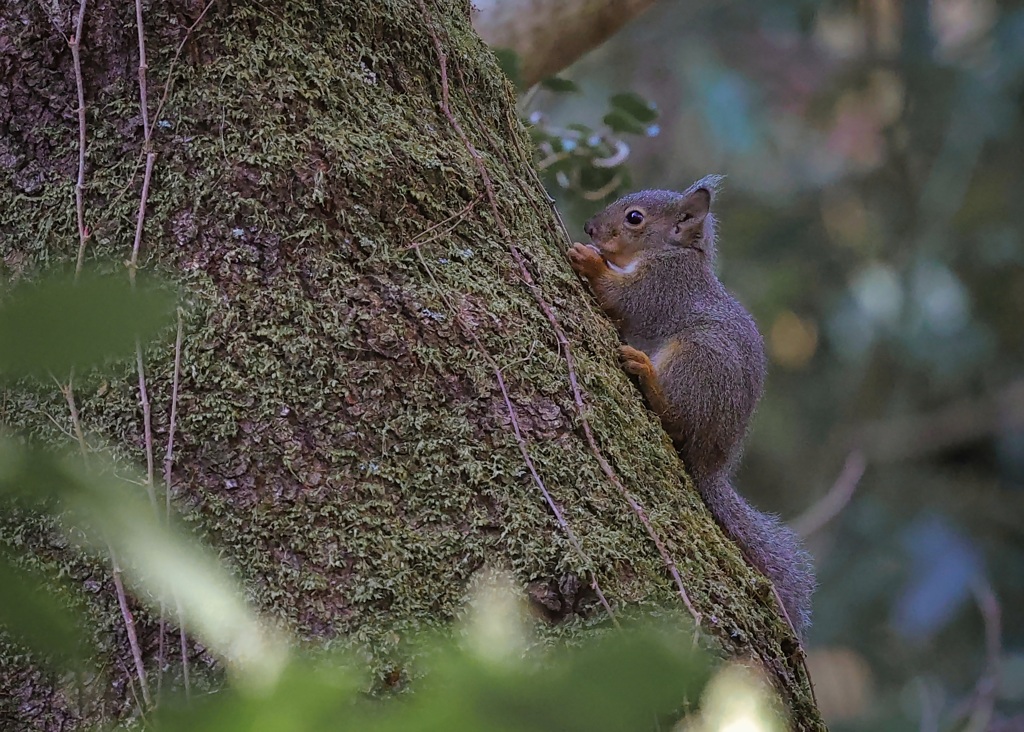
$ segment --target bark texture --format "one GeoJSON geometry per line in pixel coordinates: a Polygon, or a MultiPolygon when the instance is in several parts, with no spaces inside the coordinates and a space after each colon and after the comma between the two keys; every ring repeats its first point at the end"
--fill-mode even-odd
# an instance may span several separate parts
{"type": "MultiPolygon", "coordinates": [[[[563,259],[566,242],[531,171],[528,138],[515,115],[513,92],[469,22],[469,6],[447,3],[217,0],[189,35],[207,4],[194,0],[143,3],[154,164],[143,231],[141,265],[178,281],[186,317],[172,494],[176,506],[242,578],[256,604],[309,639],[336,639],[365,649],[384,684],[403,678],[397,647],[412,632],[446,623],[461,611],[470,575],[488,562],[511,567],[553,633],[576,633],[607,620],[587,581],[592,572],[614,607],[682,605],[653,541],[584,440],[565,357],[537,297],[551,307],[572,346],[587,413],[601,454],[646,512],[674,560],[707,631],[727,653],[757,657],[780,687],[798,729],[822,728],[788,631],[779,619],[767,582],[748,568],[702,506],[668,440],[614,360],[615,336],[563,259]],[[582,545],[583,557],[572,549],[525,463],[494,367],[499,367],[528,453],[582,545]],[[474,157],[441,109],[442,79],[433,35],[444,48],[452,109],[485,164],[498,205],[492,210],[474,157]],[[536,289],[526,283],[509,245],[520,248],[536,289]]],[[[9,0],[0,13],[0,272],[9,281],[76,258],[79,243],[74,191],[79,155],[76,84],[69,44],[79,3],[9,0]]],[[[87,121],[85,221],[90,231],[85,261],[120,268],[132,250],[145,167],[135,5],[93,0],[86,7],[81,50],[87,121]]],[[[104,562],[71,553],[40,518],[7,514],[1,528],[4,541],[31,548],[32,561],[61,571],[82,588],[74,598],[91,612],[97,640],[110,659],[105,678],[87,683],[85,695],[35,669],[9,647],[0,666],[0,721],[5,728],[65,729],[133,715],[131,661],[109,574],[104,562]]],[[[90,446],[111,445],[122,459],[144,466],[146,445],[135,370],[127,367],[119,378],[78,378],[79,406],[90,446]]],[[[56,388],[8,390],[0,401],[0,422],[63,443],[72,429],[67,406],[56,388]]],[[[155,454],[166,449],[174,333],[146,352],[155,454]]],[[[157,643],[156,618],[136,607],[141,645],[152,670],[157,643]]]]}

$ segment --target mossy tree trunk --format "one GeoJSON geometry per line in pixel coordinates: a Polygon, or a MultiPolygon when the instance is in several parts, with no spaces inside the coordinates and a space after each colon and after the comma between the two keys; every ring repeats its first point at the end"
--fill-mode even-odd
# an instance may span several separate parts
{"type": "MultiPolygon", "coordinates": [[[[81,53],[86,139],[83,199],[87,262],[120,267],[133,250],[141,200],[146,200],[139,265],[177,281],[186,319],[171,490],[175,504],[243,580],[256,604],[310,638],[345,637],[370,650],[384,676],[396,644],[409,633],[448,622],[461,608],[470,576],[487,563],[512,569],[537,608],[560,633],[607,621],[589,581],[593,577],[615,611],[634,604],[683,607],[661,554],[615,480],[645,509],[703,622],[728,653],[757,657],[778,683],[800,729],[821,728],[790,635],[776,613],[766,581],[745,566],[736,548],[721,535],[686,480],[670,444],[614,361],[615,334],[564,262],[565,239],[531,170],[529,140],[515,116],[513,91],[470,26],[466,4],[313,0],[285,2],[168,0],[141,4],[148,63],[146,113],[140,113],[139,44],[134,3],[92,0],[85,6],[81,53]],[[583,550],[577,551],[541,493],[543,481],[583,550]],[[449,88],[451,117],[443,114],[443,80],[449,88]],[[573,391],[568,344],[580,390],[573,391]]],[[[75,189],[80,148],[73,38],[80,1],[9,0],[0,15],[0,241],[5,281],[76,259],[79,247],[75,189]]],[[[82,706],[41,674],[8,662],[0,682],[16,723],[49,729],[124,716],[134,706],[125,685],[132,665],[106,567],[65,553],[28,524],[19,529],[41,563],[60,567],[87,587],[98,637],[111,654],[109,690],[82,706]]],[[[123,458],[145,466],[147,448],[136,371],[127,369],[121,378],[77,383],[82,423],[91,445],[113,445],[123,458]]],[[[57,388],[31,393],[10,390],[0,402],[0,421],[54,441],[66,441],[72,421],[57,388]]],[[[157,474],[168,435],[174,336],[145,351],[157,474]]],[[[140,643],[150,665],[157,645],[156,620],[138,608],[140,643]]]]}

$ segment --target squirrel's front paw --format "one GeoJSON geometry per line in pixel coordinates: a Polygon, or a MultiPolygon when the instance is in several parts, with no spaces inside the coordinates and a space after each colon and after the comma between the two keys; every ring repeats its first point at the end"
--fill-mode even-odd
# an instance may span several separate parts
{"type": "Polygon", "coordinates": [[[654,367],[648,355],[644,352],[630,346],[620,346],[619,353],[623,368],[626,372],[636,376],[644,380],[649,380],[655,377],[654,367]]]}
{"type": "Polygon", "coordinates": [[[599,276],[609,269],[601,254],[592,247],[575,242],[566,254],[574,271],[588,280],[599,276]]]}

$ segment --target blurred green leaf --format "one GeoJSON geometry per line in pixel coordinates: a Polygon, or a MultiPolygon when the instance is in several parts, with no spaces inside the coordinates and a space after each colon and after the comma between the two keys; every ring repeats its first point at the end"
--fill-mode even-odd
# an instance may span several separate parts
{"type": "Polygon", "coordinates": [[[307,661],[290,665],[271,694],[250,696],[227,690],[195,708],[165,709],[160,715],[160,730],[187,731],[280,730],[290,732],[357,729],[372,732],[475,730],[522,732],[549,729],[570,732],[619,732],[669,727],[686,705],[699,698],[711,672],[707,657],[692,648],[691,636],[680,629],[665,632],[650,626],[591,638],[580,648],[557,647],[538,657],[536,653],[495,663],[443,640],[434,651],[422,656],[425,669],[415,684],[416,693],[399,698],[373,699],[360,695],[362,680],[343,661],[315,664],[307,661]]]}
{"type": "Polygon", "coordinates": [[[0,298],[0,373],[10,376],[32,375],[45,380],[51,374],[64,375],[73,368],[88,369],[111,359],[130,357],[134,350],[136,336],[146,342],[169,322],[174,306],[173,294],[153,283],[148,284],[141,278],[134,293],[126,275],[85,274],[76,283],[71,275],[48,276],[38,281],[22,281],[0,298]]]}
{"type": "Polygon", "coordinates": [[[615,94],[608,100],[614,110],[620,111],[646,126],[658,118],[658,111],[656,105],[633,92],[615,94]]]}
{"type": "Polygon", "coordinates": [[[549,77],[540,82],[541,86],[550,91],[557,93],[580,93],[580,88],[576,83],[568,79],[560,77],[549,77]]]}
{"type": "Polygon", "coordinates": [[[262,694],[239,693],[237,689],[226,689],[219,693],[189,704],[166,703],[157,713],[157,727],[163,732],[249,732],[256,730],[291,732],[360,729],[353,722],[355,706],[365,687],[365,679],[354,671],[346,659],[334,657],[317,662],[305,661],[289,665],[272,691],[262,694]]]}
{"type": "Polygon", "coordinates": [[[223,661],[243,687],[259,689],[274,684],[288,656],[287,640],[261,619],[248,605],[241,589],[214,554],[174,525],[167,525],[144,497],[144,491],[139,484],[115,476],[112,465],[85,470],[76,459],[66,459],[63,464],[65,485],[63,502],[71,520],[97,551],[113,550],[121,562],[124,575],[134,589],[147,591],[169,607],[180,607],[187,629],[223,661]]]}
{"type": "Polygon", "coordinates": [[[627,133],[640,135],[644,135],[646,131],[646,125],[639,121],[630,114],[620,109],[614,109],[604,116],[603,122],[616,133],[627,133]]]}
{"type": "MultiPolygon", "coordinates": [[[[145,497],[144,481],[133,482],[115,474],[114,468],[99,453],[91,453],[88,468],[78,454],[62,455],[0,439],[0,488],[33,498],[56,497],[60,500],[44,504],[70,530],[106,558],[112,550],[127,581],[140,598],[154,597],[169,608],[180,608],[188,631],[224,662],[244,688],[263,688],[273,684],[288,656],[287,640],[261,619],[247,604],[241,589],[213,553],[172,523],[168,525],[145,497]]],[[[0,605],[0,621],[10,609],[12,595],[7,593],[0,605]]]]}
{"type": "Polygon", "coordinates": [[[42,659],[53,664],[59,669],[80,665],[89,654],[79,618],[65,607],[51,592],[44,577],[29,573],[14,566],[4,554],[0,553],[0,585],[3,589],[3,600],[0,604],[0,626],[10,634],[15,640],[41,655],[42,659]]]}
{"type": "Polygon", "coordinates": [[[23,444],[0,435],[0,493],[10,493],[34,503],[40,503],[51,497],[58,496],[68,487],[56,458],[59,453],[51,449],[45,449],[30,442],[23,444]]]}

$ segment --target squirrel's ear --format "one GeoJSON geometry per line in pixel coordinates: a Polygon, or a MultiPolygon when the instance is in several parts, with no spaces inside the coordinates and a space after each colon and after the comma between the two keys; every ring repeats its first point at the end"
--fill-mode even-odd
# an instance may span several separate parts
{"type": "Polygon", "coordinates": [[[710,208],[713,192],[710,187],[693,187],[681,196],[675,208],[676,218],[672,231],[672,239],[674,243],[684,246],[694,247],[700,249],[700,243],[703,237],[704,223],[710,208]]]}

